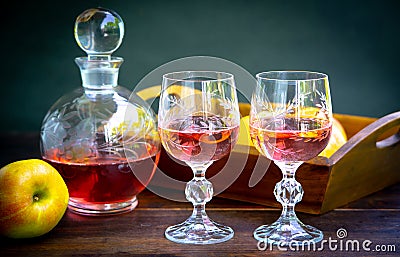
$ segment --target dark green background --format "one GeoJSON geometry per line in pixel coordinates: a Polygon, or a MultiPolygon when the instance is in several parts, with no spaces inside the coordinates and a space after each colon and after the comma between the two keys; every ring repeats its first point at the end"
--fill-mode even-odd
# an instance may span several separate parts
{"type": "Polygon", "coordinates": [[[2,131],[40,131],[41,122],[47,111],[58,98],[81,84],[79,70],[73,61],[75,57],[85,55],[74,41],[73,28],[76,16],[88,8],[100,6],[115,10],[124,19],[126,30],[124,41],[120,48],[114,55],[123,57],[125,61],[120,70],[120,84],[131,89],[148,73],[162,64],[178,58],[199,55],[213,56],[226,59],[243,67],[254,75],[261,71],[284,69],[313,70],[328,73],[330,80],[334,112],[366,116],[380,117],[400,109],[399,97],[398,71],[400,38],[398,1],[228,1],[224,0],[182,1],[32,1],[25,3],[18,1],[9,2],[10,7],[2,8],[1,37],[2,69],[2,131]]]}

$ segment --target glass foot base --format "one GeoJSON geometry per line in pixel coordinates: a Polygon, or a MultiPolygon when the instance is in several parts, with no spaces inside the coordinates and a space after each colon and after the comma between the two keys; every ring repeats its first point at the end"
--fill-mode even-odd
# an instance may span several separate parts
{"type": "Polygon", "coordinates": [[[90,203],[85,201],[81,201],[77,199],[70,197],[68,205],[68,209],[75,213],[82,215],[90,216],[94,216],[113,215],[125,213],[132,211],[138,205],[138,201],[135,195],[135,197],[129,200],[124,202],[110,203],[100,204],[90,203]]]}
{"type": "Polygon", "coordinates": [[[321,241],[323,238],[323,233],[316,228],[308,225],[303,224],[302,222],[297,219],[290,220],[285,222],[280,219],[270,225],[263,225],[259,227],[255,230],[253,235],[256,240],[261,241],[267,244],[277,245],[284,246],[291,245],[289,246],[303,245],[307,245],[321,241]]]}
{"type": "Polygon", "coordinates": [[[166,238],[172,241],[177,243],[190,244],[212,244],[224,242],[232,238],[234,234],[234,232],[232,228],[214,222],[208,219],[208,221],[203,223],[198,222],[194,219],[190,218],[184,222],[180,224],[168,227],[165,232],[166,238]]]}

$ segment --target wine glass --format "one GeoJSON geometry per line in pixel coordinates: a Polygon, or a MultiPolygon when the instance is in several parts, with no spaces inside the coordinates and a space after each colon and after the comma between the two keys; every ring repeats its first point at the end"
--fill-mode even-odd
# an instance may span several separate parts
{"type": "Polygon", "coordinates": [[[295,180],[295,172],[302,163],[317,156],[327,145],[330,137],[332,124],[332,112],[328,76],[322,73],[303,71],[271,71],[257,74],[257,85],[251,100],[250,127],[250,134],[253,142],[258,151],[273,161],[281,169],[283,176],[282,180],[275,185],[274,194],[278,202],[282,204],[282,213],[278,220],[271,224],[258,227],[254,232],[254,236],[257,240],[274,245],[305,245],[318,242],[323,239],[323,232],[311,226],[303,224],[297,217],[294,210],[295,204],[301,201],[303,194],[303,190],[301,184],[295,180]]]}
{"type": "Polygon", "coordinates": [[[163,76],[158,115],[158,122],[161,141],[166,151],[175,158],[186,163],[193,170],[194,178],[187,183],[185,191],[186,199],[192,203],[194,207],[192,214],[187,220],[180,224],[168,227],[165,232],[166,238],[177,243],[200,244],[210,244],[224,242],[233,237],[234,232],[230,227],[219,224],[211,220],[205,212],[205,204],[211,200],[213,193],[213,186],[205,177],[206,170],[213,162],[229,154],[237,140],[239,131],[240,116],[233,74],[214,71],[182,71],[167,74],[163,76]]]}

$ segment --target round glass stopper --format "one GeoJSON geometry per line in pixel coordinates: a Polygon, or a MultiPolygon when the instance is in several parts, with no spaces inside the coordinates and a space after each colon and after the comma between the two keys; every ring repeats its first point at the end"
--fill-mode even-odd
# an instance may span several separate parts
{"type": "Polygon", "coordinates": [[[74,29],[74,36],[79,46],[90,56],[99,56],[110,55],[121,45],[124,34],[124,24],[120,16],[114,11],[103,8],[92,8],[87,10],[86,10],[77,17],[74,29]]]}

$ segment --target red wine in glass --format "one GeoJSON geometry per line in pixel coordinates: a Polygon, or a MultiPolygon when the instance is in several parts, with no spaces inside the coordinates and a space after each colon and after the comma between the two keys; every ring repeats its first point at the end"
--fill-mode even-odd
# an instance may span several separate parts
{"type": "Polygon", "coordinates": [[[230,152],[237,140],[239,130],[239,126],[231,127],[225,127],[224,124],[223,119],[215,115],[194,115],[186,118],[173,120],[166,126],[168,128],[159,128],[160,136],[167,152],[176,158],[182,161],[186,161],[194,163],[202,163],[221,159],[230,152]]]}
{"type": "Polygon", "coordinates": [[[211,182],[206,179],[205,173],[212,163],[228,155],[237,141],[239,131],[240,115],[233,74],[215,71],[194,71],[181,71],[169,73],[163,75],[158,114],[158,125],[160,138],[166,152],[176,159],[187,164],[193,172],[193,179],[186,183],[185,192],[186,199],[193,204],[193,212],[186,220],[178,224],[170,226],[165,230],[165,237],[174,242],[188,244],[211,244],[225,242],[233,237],[234,232],[231,227],[217,223],[210,219],[206,213],[205,206],[213,197],[213,187],[211,182]]]}
{"type": "Polygon", "coordinates": [[[309,71],[268,71],[256,74],[257,84],[252,96],[250,118],[250,132],[253,143],[260,153],[273,160],[282,172],[282,179],[275,185],[274,192],[276,199],[282,206],[282,211],[280,216],[275,222],[256,228],[253,234],[255,239],[266,244],[283,245],[307,245],[319,242],[324,238],[321,230],[301,222],[297,217],[295,211],[295,205],[302,200],[304,191],[301,185],[295,178],[296,171],[303,163],[317,156],[327,145],[331,134],[332,122],[332,108],[330,96],[328,75],[322,73],[309,71]]]}
{"type": "Polygon", "coordinates": [[[282,119],[262,119],[256,122],[256,124],[250,124],[250,134],[255,147],[263,154],[273,160],[280,161],[300,161],[309,160],[321,153],[328,143],[331,131],[331,123],[327,120],[315,118],[290,118],[286,117],[282,119]]]}

